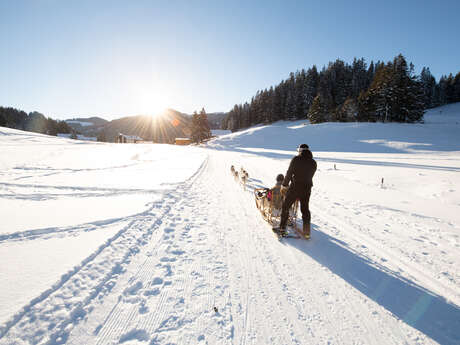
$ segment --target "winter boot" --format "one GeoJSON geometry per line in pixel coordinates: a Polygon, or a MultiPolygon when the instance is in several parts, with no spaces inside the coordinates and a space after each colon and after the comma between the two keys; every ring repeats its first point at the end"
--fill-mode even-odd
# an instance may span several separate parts
{"type": "Polygon", "coordinates": [[[306,239],[310,239],[310,224],[311,223],[307,222],[303,224],[303,234],[305,238],[306,239]]]}
{"type": "Polygon", "coordinates": [[[286,229],[284,228],[282,228],[279,226],[275,227],[273,227],[272,230],[276,233],[277,233],[282,236],[286,236],[288,233],[286,229]]]}

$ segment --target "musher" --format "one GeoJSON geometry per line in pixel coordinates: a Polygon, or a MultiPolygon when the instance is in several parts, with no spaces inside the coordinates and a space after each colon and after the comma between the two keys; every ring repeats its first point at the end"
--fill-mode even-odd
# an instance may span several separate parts
{"type": "Polygon", "coordinates": [[[273,230],[281,233],[285,233],[290,207],[297,199],[300,201],[300,206],[302,214],[303,226],[303,235],[306,239],[310,239],[310,228],[311,216],[309,208],[309,201],[313,184],[312,179],[317,169],[317,164],[307,144],[301,144],[297,149],[298,155],[292,158],[282,185],[282,189],[287,189],[285,198],[282,205],[281,221],[279,227],[274,228],[273,230]]]}

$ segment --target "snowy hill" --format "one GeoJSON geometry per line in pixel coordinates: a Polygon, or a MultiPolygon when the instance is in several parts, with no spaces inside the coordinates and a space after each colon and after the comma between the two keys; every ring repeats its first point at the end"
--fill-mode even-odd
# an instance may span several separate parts
{"type": "Polygon", "coordinates": [[[396,153],[430,151],[460,151],[460,140],[459,136],[460,122],[460,103],[455,103],[426,111],[424,118],[426,124],[384,123],[326,123],[311,125],[307,121],[287,122],[282,121],[271,125],[263,126],[258,126],[231,134],[219,140],[218,144],[232,148],[261,148],[264,152],[268,149],[279,150],[288,150],[290,154],[294,153],[298,143],[307,142],[313,151],[330,152],[388,153],[396,153]]]}
{"type": "Polygon", "coordinates": [[[335,123],[312,125],[302,122],[281,122],[221,136],[201,147],[142,144],[114,144],[83,142],[0,128],[0,208],[2,212],[0,238],[0,344],[347,344],[460,344],[460,336],[460,140],[460,103],[430,110],[425,117],[425,124],[335,123]],[[252,188],[273,185],[276,174],[285,172],[298,144],[309,144],[318,163],[311,200],[312,240],[286,239],[278,241],[255,207],[252,188]],[[234,181],[229,170],[232,164],[250,172],[246,189],[234,181]]]}
{"type": "Polygon", "coordinates": [[[190,128],[191,119],[189,116],[172,109],[166,109],[161,116],[154,117],[145,115],[131,116],[109,121],[104,127],[103,132],[108,142],[115,142],[120,132],[127,135],[138,136],[149,141],[153,141],[157,143],[174,143],[176,137],[190,137],[190,128]]]}
{"type": "Polygon", "coordinates": [[[102,118],[98,117],[88,117],[86,118],[76,118],[65,120],[67,123],[75,125],[79,125],[82,127],[92,126],[101,127],[105,125],[108,121],[102,118]]]}
{"type": "Polygon", "coordinates": [[[112,142],[116,142],[119,134],[122,133],[126,135],[137,136],[142,138],[147,141],[153,141],[157,143],[174,143],[175,137],[188,137],[190,133],[189,127],[191,119],[190,116],[179,112],[173,109],[167,109],[159,116],[154,117],[147,115],[128,116],[109,121],[97,117],[83,118],[77,118],[66,120],[66,123],[73,128],[76,132],[88,137],[102,137],[101,141],[112,142]]]}

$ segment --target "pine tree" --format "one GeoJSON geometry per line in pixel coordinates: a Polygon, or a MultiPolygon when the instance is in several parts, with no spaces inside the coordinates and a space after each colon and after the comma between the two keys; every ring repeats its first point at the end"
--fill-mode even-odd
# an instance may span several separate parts
{"type": "Polygon", "coordinates": [[[381,121],[412,122],[420,120],[423,115],[424,109],[424,96],[422,84],[418,80],[413,74],[414,67],[411,63],[409,67],[404,57],[400,53],[392,62],[385,65],[379,65],[376,71],[374,79],[369,89],[364,95],[360,96],[360,118],[364,117],[372,121],[381,121]],[[364,115],[362,112],[368,112],[364,115]]]}
{"type": "Polygon", "coordinates": [[[453,90],[454,88],[453,102],[460,102],[460,72],[458,72],[455,77],[453,81],[453,90]]]}
{"type": "Polygon", "coordinates": [[[50,135],[56,136],[58,133],[58,123],[57,121],[50,118],[47,118],[46,121],[46,132],[49,136],[50,135]]]}
{"type": "Polygon", "coordinates": [[[330,67],[332,76],[332,84],[333,106],[338,107],[342,105],[345,101],[348,96],[351,95],[351,91],[352,71],[350,67],[341,60],[337,59],[330,67]]]}
{"type": "Polygon", "coordinates": [[[25,123],[25,130],[45,134],[47,131],[47,122],[46,117],[42,114],[38,112],[32,112],[30,113],[29,113],[28,117],[25,123]]]}
{"type": "Polygon", "coordinates": [[[198,143],[202,141],[211,137],[211,133],[210,128],[205,110],[203,107],[198,115],[195,110],[192,119],[191,137],[193,141],[198,143]]]}
{"type": "Polygon", "coordinates": [[[391,85],[395,94],[391,101],[392,111],[392,116],[390,120],[400,122],[414,122],[419,120],[423,117],[424,107],[424,98],[425,98],[422,85],[414,74],[414,67],[412,63],[408,66],[404,57],[400,54],[394,59],[393,66],[393,76],[391,85]]]}
{"type": "Polygon", "coordinates": [[[306,109],[306,104],[304,94],[304,89],[305,85],[306,73],[304,69],[302,69],[301,72],[297,72],[295,78],[295,87],[294,94],[296,107],[295,112],[295,118],[297,119],[301,119],[305,118],[308,111],[307,107],[306,109]]]}
{"type": "Polygon", "coordinates": [[[280,106],[281,104],[280,120],[286,120],[287,118],[286,106],[287,102],[288,92],[288,81],[282,81],[280,85],[280,89],[281,101],[280,106]]]}
{"type": "Polygon", "coordinates": [[[404,122],[418,122],[422,120],[426,108],[425,99],[425,95],[423,85],[415,76],[412,80],[407,90],[406,98],[407,102],[406,104],[407,110],[407,116],[404,122]]]}
{"type": "Polygon", "coordinates": [[[436,83],[435,79],[432,75],[429,68],[425,67],[422,70],[420,77],[420,81],[422,85],[424,96],[424,102],[425,108],[429,108],[434,107],[436,102],[435,97],[435,89],[436,83]]]}
{"type": "Polygon", "coordinates": [[[57,133],[71,133],[72,131],[71,127],[64,121],[58,121],[57,129],[57,133]]]}
{"type": "Polygon", "coordinates": [[[273,121],[277,121],[281,119],[282,119],[283,111],[283,101],[282,88],[282,84],[281,84],[274,88],[273,105],[273,121]]]}
{"type": "Polygon", "coordinates": [[[420,77],[414,74],[415,67],[411,62],[410,64],[406,88],[407,91],[405,96],[406,100],[407,114],[406,122],[417,122],[422,120],[424,112],[427,107],[426,102],[426,97],[423,83],[420,81],[420,77]]]}
{"type": "Polygon", "coordinates": [[[212,135],[208,119],[207,115],[204,108],[202,108],[201,112],[200,110],[201,129],[202,135],[204,139],[208,139],[211,138],[212,135]]]}
{"type": "Polygon", "coordinates": [[[358,101],[357,102],[358,108],[357,119],[359,122],[363,122],[370,121],[370,114],[372,113],[373,109],[371,102],[371,98],[372,98],[370,94],[371,90],[366,90],[368,91],[362,91],[358,97],[358,101]]]}
{"type": "Polygon", "coordinates": [[[318,123],[325,122],[327,118],[328,114],[327,115],[327,110],[320,96],[319,95],[315,97],[311,106],[308,113],[309,115],[309,119],[311,123],[318,123]]]}
{"type": "Polygon", "coordinates": [[[450,103],[454,102],[455,97],[454,94],[454,78],[452,74],[453,73],[450,73],[446,81],[446,86],[445,91],[446,103],[450,103]]]}
{"type": "Polygon", "coordinates": [[[289,80],[286,81],[286,102],[284,110],[285,115],[284,118],[288,120],[295,120],[296,118],[296,105],[295,84],[295,79],[294,72],[293,74],[291,71],[289,80]]]}
{"type": "Polygon", "coordinates": [[[364,89],[368,89],[370,86],[374,78],[375,72],[375,66],[373,61],[372,60],[367,71],[366,80],[366,88],[364,89]]]}
{"type": "Polygon", "coordinates": [[[266,106],[265,115],[266,123],[272,123],[274,120],[275,115],[274,114],[274,92],[275,94],[273,87],[272,88],[271,86],[266,95],[266,106]]]}
{"type": "Polygon", "coordinates": [[[442,105],[447,104],[447,83],[448,85],[447,77],[445,76],[441,76],[438,86],[438,97],[439,105],[442,105]]]}
{"type": "Polygon", "coordinates": [[[351,90],[351,94],[350,96],[356,99],[362,91],[366,91],[370,84],[368,81],[368,74],[366,64],[364,58],[358,59],[354,58],[352,69],[351,90]]]}
{"type": "Polygon", "coordinates": [[[358,105],[357,101],[353,98],[352,97],[348,97],[340,109],[339,114],[339,121],[346,122],[348,122],[357,121],[358,117],[358,105]]]}
{"type": "Polygon", "coordinates": [[[318,87],[319,77],[315,64],[313,67],[308,70],[306,75],[305,80],[303,91],[304,102],[307,113],[311,106],[315,97],[316,97],[318,91],[318,87]]]}
{"type": "Polygon", "coordinates": [[[360,94],[358,102],[359,104],[359,114],[358,118],[362,121],[381,121],[383,122],[391,120],[392,108],[392,101],[394,94],[392,84],[392,70],[390,66],[385,66],[379,65],[377,69],[372,83],[369,89],[365,92],[360,94]]]}

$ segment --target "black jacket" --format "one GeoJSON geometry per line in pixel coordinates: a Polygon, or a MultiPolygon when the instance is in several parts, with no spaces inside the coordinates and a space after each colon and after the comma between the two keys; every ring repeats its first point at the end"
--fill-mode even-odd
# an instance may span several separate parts
{"type": "Polygon", "coordinates": [[[302,154],[294,157],[291,161],[284,180],[283,185],[287,187],[291,181],[291,188],[302,189],[311,188],[313,185],[312,179],[315,173],[317,168],[317,164],[312,155],[311,151],[307,150],[302,152],[302,154]]]}

